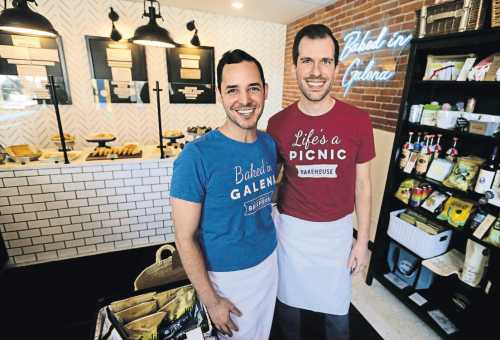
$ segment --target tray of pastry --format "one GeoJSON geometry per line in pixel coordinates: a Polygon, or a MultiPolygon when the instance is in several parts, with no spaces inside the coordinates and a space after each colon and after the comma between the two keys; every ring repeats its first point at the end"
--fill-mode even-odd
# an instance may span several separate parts
{"type": "MultiPolygon", "coordinates": [[[[75,136],[70,134],[64,133],[65,144],[67,149],[68,150],[72,150],[74,149],[75,141],[75,136]]],[[[60,151],[62,151],[62,144],[59,133],[51,137],[51,140],[60,151]]]]}
{"type": "Polygon", "coordinates": [[[17,145],[12,145],[5,148],[5,152],[8,154],[11,159],[15,161],[23,164],[29,161],[34,161],[38,159],[42,154],[40,150],[33,145],[23,144],[17,145]]]}
{"type": "Polygon", "coordinates": [[[116,138],[113,134],[109,133],[95,133],[85,137],[85,138],[87,141],[88,142],[108,142],[116,140],[116,138]]]}
{"type": "Polygon", "coordinates": [[[142,151],[137,144],[126,144],[120,147],[97,147],[88,155],[86,159],[87,161],[98,160],[121,159],[138,158],[142,158],[142,151]]]}
{"type": "MultiPolygon", "coordinates": [[[[56,163],[63,162],[64,160],[64,153],[60,151],[46,150],[48,151],[44,151],[39,159],[40,162],[51,162],[56,163]]],[[[77,159],[81,155],[82,151],[67,151],[68,159],[69,161],[73,161],[77,159]]]]}
{"type": "Polygon", "coordinates": [[[211,127],[203,126],[195,126],[191,127],[188,127],[187,130],[188,133],[196,135],[202,135],[211,131],[212,129],[211,127]]]}
{"type": "Polygon", "coordinates": [[[184,136],[183,132],[180,130],[165,130],[163,133],[163,137],[166,138],[175,139],[179,138],[183,138],[184,136]]]}

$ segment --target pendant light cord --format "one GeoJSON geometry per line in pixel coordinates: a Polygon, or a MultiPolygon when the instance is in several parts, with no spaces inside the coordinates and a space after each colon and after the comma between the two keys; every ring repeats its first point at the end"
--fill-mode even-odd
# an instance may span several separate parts
{"type": "Polygon", "coordinates": [[[143,3],[143,11],[142,18],[147,17],[149,17],[150,13],[148,12],[150,11],[146,12],[146,3],[147,1],[151,2],[151,7],[154,7],[154,3],[157,3],[158,5],[158,13],[156,17],[155,15],[155,19],[160,18],[163,22],[164,20],[164,19],[161,14],[161,6],[159,1],[155,0],[144,0],[143,3]]]}

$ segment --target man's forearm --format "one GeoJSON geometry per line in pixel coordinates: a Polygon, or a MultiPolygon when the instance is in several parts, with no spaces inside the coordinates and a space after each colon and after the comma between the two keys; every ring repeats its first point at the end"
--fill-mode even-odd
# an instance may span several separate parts
{"type": "Polygon", "coordinates": [[[355,204],[357,223],[357,243],[366,244],[367,246],[370,236],[371,207],[371,192],[369,184],[368,186],[356,191],[356,200],[355,204]]]}
{"type": "Polygon", "coordinates": [[[182,239],[176,238],[176,244],[185,270],[188,277],[196,290],[202,301],[206,306],[211,306],[217,302],[218,297],[209,279],[202,251],[198,242],[198,241],[193,238],[182,239]]]}

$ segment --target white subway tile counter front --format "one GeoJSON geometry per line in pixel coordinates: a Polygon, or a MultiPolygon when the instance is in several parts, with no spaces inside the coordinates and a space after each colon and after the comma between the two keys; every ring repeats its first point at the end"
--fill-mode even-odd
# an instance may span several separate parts
{"type": "Polygon", "coordinates": [[[85,154],[69,164],[33,162],[24,165],[11,163],[0,166],[0,227],[11,265],[20,266],[130,248],[141,247],[174,241],[169,202],[170,178],[172,174],[173,158],[160,159],[159,150],[154,146],[143,147],[143,158],[94,161],[85,161],[85,154]]]}

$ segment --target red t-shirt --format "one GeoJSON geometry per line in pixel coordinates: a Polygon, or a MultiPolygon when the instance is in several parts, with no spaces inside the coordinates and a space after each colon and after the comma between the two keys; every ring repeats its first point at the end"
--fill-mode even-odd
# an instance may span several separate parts
{"type": "Polygon", "coordinates": [[[267,131],[277,142],[280,156],[284,164],[284,179],[280,188],[278,205],[280,212],[306,220],[320,222],[337,220],[353,212],[355,200],[355,180],[356,164],[367,162],[375,157],[373,131],[369,114],[349,104],[336,100],[334,107],[328,112],[320,116],[308,116],[299,110],[296,102],[269,119],[267,131]]]}

